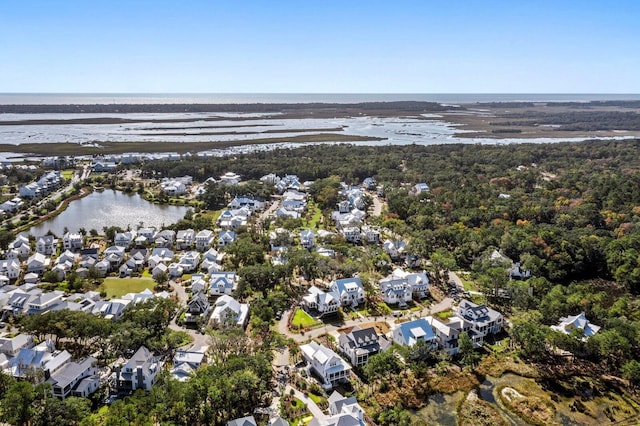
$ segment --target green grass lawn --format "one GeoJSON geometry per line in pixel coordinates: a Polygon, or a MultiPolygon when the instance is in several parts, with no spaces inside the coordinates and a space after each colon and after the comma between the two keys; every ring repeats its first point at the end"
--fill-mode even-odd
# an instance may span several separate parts
{"type": "Polygon", "coordinates": [[[466,291],[477,291],[477,285],[474,280],[471,279],[471,275],[467,273],[457,273],[458,277],[459,277],[463,284],[465,292],[466,291]]]}
{"type": "Polygon", "coordinates": [[[321,323],[317,321],[304,311],[303,309],[297,308],[291,323],[294,326],[302,328],[312,327],[321,323]]]}
{"type": "Polygon", "coordinates": [[[61,173],[63,179],[70,179],[74,176],[75,172],[75,170],[63,170],[61,173]]]}
{"type": "Polygon", "coordinates": [[[317,229],[318,225],[319,222],[322,216],[322,212],[321,211],[318,207],[314,205],[312,210],[312,214],[311,219],[307,222],[305,222],[305,227],[313,229],[317,229]]]}
{"type": "Polygon", "coordinates": [[[100,290],[105,291],[108,297],[119,297],[128,293],[137,293],[147,289],[153,290],[156,284],[151,278],[114,278],[110,277],[105,279],[103,284],[101,285],[100,290]]]}

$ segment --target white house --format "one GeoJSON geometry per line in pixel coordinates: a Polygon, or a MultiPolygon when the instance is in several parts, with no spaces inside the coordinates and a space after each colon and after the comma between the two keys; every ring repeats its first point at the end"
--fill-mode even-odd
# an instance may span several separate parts
{"type": "Polygon", "coordinates": [[[238,174],[232,172],[228,172],[226,173],[220,177],[220,183],[224,185],[234,186],[238,184],[240,182],[241,178],[238,174]]]}
{"type": "Polygon", "coordinates": [[[195,371],[206,362],[206,355],[207,347],[200,347],[194,346],[187,350],[177,350],[173,359],[173,368],[169,371],[173,377],[179,381],[185,381],[192,376],[195,371]]]}
{"type": "Polygon", "coordinates": [[[131,393],[137,389],[150,390],[155,383],[157,374],[161,369],[162,364],[159,358],[154,356],[145,346],[141,346],[135,354],[121,367],[116,368],[115,374],[116,382],[116,390],[121,394],[126,394],[131,393]]]}
{"type": "Polygon", "coordinates": [[[569,335],[575,330],[579,330],[583,341],[585,341],[597,333],[601,327],[590,323],[586,317],[584,311],[579,314],[574,316],[561,317],[559,321],[558,325],[551,326],[551,329],[569,335]]]}
{"type": "Polygon", "coordinates": [[[83,245],[83,238],[81,234],[68,232],[63,235],[63,250],[69,250],[73,251],[82,249],[83,245]]]}
{"type": "Polygon", "coordinates": [[[308,426],[367,426],[364,417],[364,411],[357,401],[355,397],[344,398],[339,392],[334,391],[328,399],[329,406],[328,409],[329,415],[322,418],[314,417],[308,424],[308,426]]]}
{"type": "Polygon", "coordinates": [[[359,277],[354,277],[350,278],[347,278],[335,280],[330,283],[330,291],[337,295],[342,305],[355,307],[361,303],[364,303],[365,295],[363,285],[359,277]]]}
{"type": "Polygon", "coordinates": [[[337,312],[340,305],[340,298],[334,293],[324,291],[315,286],[311,286],[308,291],[307,295],[303,297],[303,305],[305,308],[317,311],[321,316],[337,312]]]}
{"type": "Polygon", "coordinates": [[[302,230],[300,233],[300,243],[303,248],[310,249],[314,247],[315,245],[315,235],[313,231],[311,230],[302,230]]]}
{"type": "Polygon", "coordinates": [[[27,271],[36,273],[40,274],[44,272],[45,269],[49,267],[50,263],[50,259],[43,254],[39,253],[34,253],[27,261],[27,271]]]}
{"type": "Polygon", "coordinates": [[[478,305],[465,299],[462,299],[456,309],[456,316],[464,320],[463,331],[467,331],[472,339],[475,337],[479,338],[478,343],[481,344],[483,338],[489,334],[495,334],[501,331],[503,324],[503,318],[502,314],[484,305],[478,305]]]}
{"type": "Polygon", "coordinates": [[[222,295],[214,302],[214,309],[211,318],[211,323],[221,325],[226,324],[230,324],[245,328],[248,322],[249,304],[241,304],[229,295],[222,295]]]}
{"type": "Polygon", "coordinates": [[[436,337],[430,324],[426,318],[420,318],[418,319],[398,324],[393,330],[392,334],[393,340],[396,343],[403,346],[413,346],[419,341],[423,341],[429,346],[435,349],[437,346],[436,337]]]}
{"type": "Polygon", "coordinates": [[[196,245],[196,250],[203,252],[210,248],[214,241],[214,236],[213,231],[206,229],[198,232],[195,237],[196,245]]]}
{"type": "Polygon", "coordinates": [[[349,364],[340,357],[332,350],[311,340],[311,342],[300,347],[303,357],[309,365],[311,369],[318,377],[322,387],[325,389],[330,389],[341,382],[349,380],[351,368],[349,364]]]}
{"type": "Polygon", "coordinates": [[[412,299],[412,290],[406,277],[400,276],[394,274],[379,281],[380,288],[382,293],[382,298],[385,303],[393,305],[397,305],[400,307],[405,307],[412,299]]]}
{"type": "Polygon", "coordinates": [[[176,235],[176,247],[180,250],[185,250],[190,248],[193,246],[195,239],[195,231],[192,229],[187,229],[185,230],[179,230],[176,235]]]}
{"type": "Polygon", "coordinates": [[[45,255],[50,255],[54,254],[57,246],[58,240],[52,235],[45,235],[36,238],[36,252],[45,255]]]}
{"type": "Polygon", "coordinates": [[[70,396],[80,396],[85,397],[96,391],[99,385],[98,372],[96,365],[97,361],[94,357],[89,357],[79,362],[72,361],[67,363],[57,371],[51,375],[48,381],[52,386],[52,391],[53,395],[63,400],[70,396]],[[86,382],[85,379],[93,379],[86,382]]]}
{"type": "Polygon", "coordinates": [[[20,262],[16,259],[7,259],[5,260],[0,260],[0,274],[12,280],[17,279],[19,276],[21,271],[20,262]]]}
{"type": "Polygon", "coordinates": [[[209,294],[212,296],[231,295],[236,288],[239,280],[238,275],[234,272],[215,272],[210,274],[209,285],[209,294]]]}
{"type": "Polygon", "coordinates": [[[235,232],[231,231],[223,231],[219,233],[218,238],[218,246],[223,248],[229,245],[235,241],[237,240],[237,235],[235,232]]]}

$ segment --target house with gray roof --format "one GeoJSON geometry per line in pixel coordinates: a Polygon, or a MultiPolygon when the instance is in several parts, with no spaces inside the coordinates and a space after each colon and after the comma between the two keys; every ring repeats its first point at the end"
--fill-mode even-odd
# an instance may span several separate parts
{"type": "Polygon", "coordinates": [[[480,345],[483,338],[490,334],[494,334],[498,333],[502,330],[503,322],[503,318],[502,314],[484,305],[478,305],[466,299],[462,299],[456,309],[456,316],[464,320],[463,330],[469,334],[472,339],[478,337],[480,345]]]}
{"type": "Polygon", "coordinates": [[[332,350],[312,340],[310,343],[299,346],[303,357],[319,380],[321,385],[325,389],[330,389],[342,382],[348,381],[350,377],[351,366],[332,350]]]}
{"type": "Polygon", "coordinates": [[[357,326],[347,333],[340,333],[338,339],[338,343],[341,351],[349,358],[351,365],[356,366],[365,365],[369,357],[390,348],[391,342],[383,335],[378,335],[373,327],[362,329],[357,326]]]}
{"type": "Polygon", "coordinates": [[[330,291],[334,293],[339,299],[342,306],[350,306],[355,307],[361,303],[364,303],[365,297],[364,287],[359,277],[350,277],[352,278],[347,278],[335,280],[330,283],[330,291]]]}
{"type": "Polygon", "coordinates": [[[583,311],[579,314],[573,316],[561,317],[558,324],[551,326],[551,329],[565,334],[570,335],[576,331],[577,329],[579,334],[581,334],[581,339],[584,341],[596,334],[601,328],[600,326],[590,323],[583,311]]]}
{"type": "Polygon", "coordinates": [[[145,346],[141,346],[135,354],[122,366],[115,369],[115,376],[116,390],[118,394],[129,394],[138,389],[146,390],[150,390],[156,381],[156,377],[162,367],[162,363],[159,358],[153,355],[145,346]]]}
{"type": "Polygon", "coordinates": [[[98,371],[96,366],[97,360],[91,356],[81,361],[72,361],[65,364],[57,371],[52,374],[48,381],[52,386],[52,392],[54,396],[63,400],[70,396],[77,396],[78,392],[83,398],[96,391],[99,385],[97,378],[98,371]],[[87,381],[83,384],[82,382],[90,378],[94,380],[87,381]]]}

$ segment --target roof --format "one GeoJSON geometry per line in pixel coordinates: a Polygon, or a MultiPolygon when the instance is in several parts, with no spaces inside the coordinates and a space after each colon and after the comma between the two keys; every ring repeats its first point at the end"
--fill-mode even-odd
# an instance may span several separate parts
{"type": "Polygon", "coordinates": [[[256,419],[252,416],[247,416],[249,417],[245,417],[232,420],[228,422],[227,421],[227,426],[257,426],[256,419]]]}
{"type": "Polygon", "coordinates": [[[69,362],[60,369],[52,374],[50,380],[54,384],[63,389],[74,381],[80,376],[84,374],[96,361],[94,357],[89,357],[80,362],[69,362]]]}
{"type": "MultiPolygon", "coordinates": [[[[415,320],[402,323],[398,325],[399,336],[402,340],[401,344],[409,346],[414,344],[419,340],[423,340],[427,341],[435,339],[435,336],[432,328],[427,319],[423,318],[420,318],[415,320]]],[[[396,336],[395,332],[393,336],[396,336]]]]}

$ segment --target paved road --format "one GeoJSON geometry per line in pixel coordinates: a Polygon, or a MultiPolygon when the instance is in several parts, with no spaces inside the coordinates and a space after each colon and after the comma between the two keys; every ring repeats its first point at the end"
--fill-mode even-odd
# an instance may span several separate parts
{"type": "MultiPolygon", "coordinates": [[[[193,342],[184,346],[189,347],[193,345],[200,346],[200,347],[209,345],[209,336],[205,334],[201,334],[198,330],[191,329],[179,326],[175,323],[176,317],[170,323],[169,328],[178,331],[183,331],[189,334],[193,338],[193,342]]],[[[189,300],[189,296],[184,287],[172,280],[169,283],[173,289],[180,303],[180,306],[186,306],[189,300]]]]}

